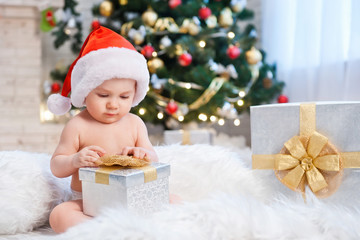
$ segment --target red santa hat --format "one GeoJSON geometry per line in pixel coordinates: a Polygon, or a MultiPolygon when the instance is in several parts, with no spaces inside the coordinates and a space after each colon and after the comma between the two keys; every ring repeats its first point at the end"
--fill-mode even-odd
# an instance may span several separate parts
{"type": "Polygon", "coordinates": [[[149,82],[149,73],[146,60],[143,55],[138,52],[131,43],[121,36],[110,29],[101,26],[91,32],[85,41],[78,57],[71,65],[64,82],[61,94],[53,94],[48,97],[48,107],[50,111],[57,115],[63,115],[71,109],[71,104],[79,108],[85,106],[85,98],[91,91],[100,85],[106,80],[117,78],[128,78],[136,80],[136,91],[132,106],[138,105],[144,98],[146,94],[149,82]],[[71,91],[71,98],[67,97],[71,91]]]}

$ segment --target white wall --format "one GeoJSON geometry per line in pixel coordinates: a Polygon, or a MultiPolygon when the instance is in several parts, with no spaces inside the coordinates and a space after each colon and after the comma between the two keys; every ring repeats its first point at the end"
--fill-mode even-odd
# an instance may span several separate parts
{"type": "MultiPolygon", "coordinates": [[[[21,150],[45,152],[53,151],[54,145],[60,133],[62,127],[58,125],[44,125],[40,123],[40,114],[39,107],[40,103],[42,62],[41,53],[41,38],[39,30],[39,7],[43,1],[41,0],[30,0],[18,1],[1,1],[0,6],[0,109],[0,150],[21,150]]],[[[60,1],[53,1],[54,6],[60,1]]]]}

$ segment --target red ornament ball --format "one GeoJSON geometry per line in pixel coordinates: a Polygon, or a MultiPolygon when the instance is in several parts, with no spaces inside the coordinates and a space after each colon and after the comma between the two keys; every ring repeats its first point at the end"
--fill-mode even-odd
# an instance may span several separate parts
{"type": "Polygon", "coordinates": [[[171,100],[167,105],[165,110],[166,110],[167,113],[171,115],[175,113],[177,111],[178,107],[178,106],[175,101],[171,100]]]}
{"type": "Polygon", "coordinates": [[[141,54],[145,56],[145,57],[149,59],[150,57],[151,59],[153,52],[156,50],[150,45],[146,45],[146,47],[145,45],[141,51],[141,54]]]}
{"type": "Polygon", "coordinates": [[[182,3],[182,1],[180,0],[170,0],[168,3],[170,8],[173,9],[174,9],[182,3]]]}
{"type": "Polygon", "coordinates": [[[201,7],[198,12],[198,14],[200,18],[200,19],[205,20],[210,16],[211,16],[212,12],[210,8],[206,7],[201,7]]]}
{"type": "Polygon", "coordinates": [[[99,21],[97,20],[93,20],[91,24],[91,29],[93,30],[98,29],[101,25],[99,21]]]}
{"type": "Polygon", "coordinates": [[[230,46],[227,50],[227,54],[230,59],[235,59],[240,56],[241,52],[241,49],[235,46],[230,46]]]}
{"type": "Polygon", "coordinates": [[[287,96],[282,94],[282,95],[279,96],[277,100],[279,104],[280,103],[288,103],[288,97],[287,96]]]}
{"type": "Polygon", "coordinates": [[[190,65],[192,61],[192,56],[188,53],[184,53],[180,55],[178,59],[178,61],[180,65],[185,67],[190,65]]]}
{"type": "Polygon", "coordinates": [[[56,82],[52,84],[51,87],[51,93],[58,93],[61,89],[61,84],[60,84],[56,82]]]}

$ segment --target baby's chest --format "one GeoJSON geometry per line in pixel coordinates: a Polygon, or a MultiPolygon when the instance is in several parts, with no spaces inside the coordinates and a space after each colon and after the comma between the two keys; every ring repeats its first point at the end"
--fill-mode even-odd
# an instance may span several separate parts
{"type": "Polygon", "coordinates": [[[115,154],[119,152],[123,147],[130,146],[135,146],[136,139],[135,135],[131,129],[122,130],[118,129],[101,129],[94,127],[90,128],[81,135],[80,136],[80,147],[82,148],[93,145],[99,146],[105,149],[108,154],[115,154]]]}

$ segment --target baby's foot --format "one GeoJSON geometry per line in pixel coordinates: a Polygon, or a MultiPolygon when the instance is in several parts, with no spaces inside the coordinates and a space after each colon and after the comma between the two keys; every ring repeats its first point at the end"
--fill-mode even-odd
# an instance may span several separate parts
{"type": "Polygon", "coordinates": [[[169,196],[170,200],[170,204],[181,204],[182,202],[182,198],[178,195],[174,194],[170,194],[169,196]]]}

